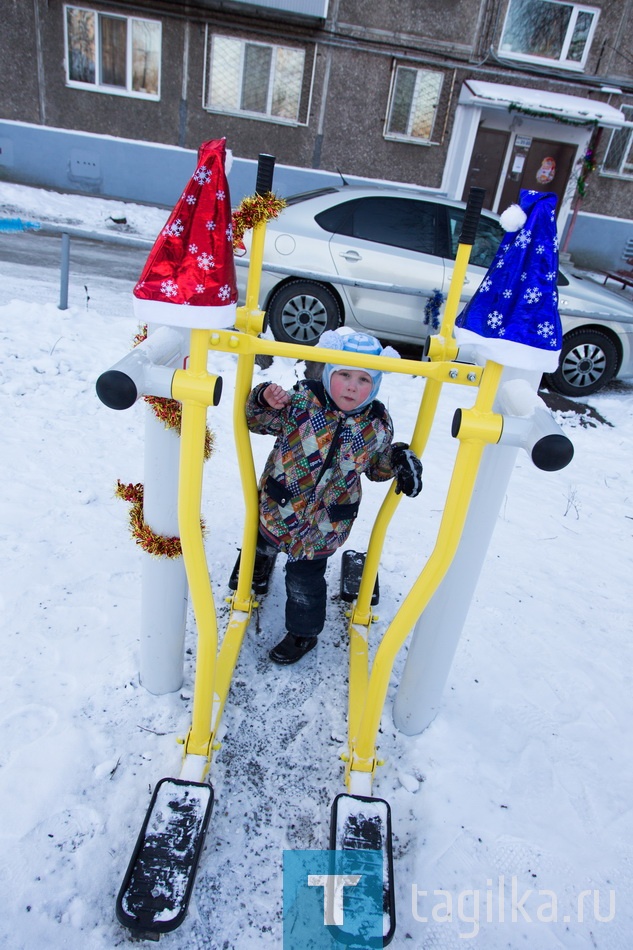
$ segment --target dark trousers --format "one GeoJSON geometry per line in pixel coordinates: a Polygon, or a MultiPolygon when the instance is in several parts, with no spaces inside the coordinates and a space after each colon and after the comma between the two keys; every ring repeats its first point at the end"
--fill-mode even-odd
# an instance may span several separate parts
{"type": "MultiPolygon", "coordinates": [[[[286,592],[285,622],[287,631],[299,637],[316,637],[322,630],[325,622],[326,612],[327,589],[325,574],[328,557],[307,560],[287,561],[285,578],[286,592]]],[[[276,550],[260,532],[257,544],[257,555],[263,558],[276,550]]],[[[257,572],[257,558],[254,571],[257,572]]]]}
{"type": "Polygon", "coordinates": [[[322,631],[325,622],[327,585],[324,577],[328,558],[323,557],[318,559],[293,561],[286,564],[286,595],[285,621],[287,631],[299,637],[315,637],[322,631]]]}

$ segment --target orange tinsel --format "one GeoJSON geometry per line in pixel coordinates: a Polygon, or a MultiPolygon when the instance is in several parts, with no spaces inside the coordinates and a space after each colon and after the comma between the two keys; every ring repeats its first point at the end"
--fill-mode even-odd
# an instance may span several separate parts
{"type": "Polygon", "coordinates": [[[270,190],[263,195],[255,195],[244,198],[232,215],[233,235],[233,249],[244,249],[243,238],[246,231],[261,223],[277,217],[286,205],[285,201],[276,197],[270,190]]]}
{"type": "MultiPolygon", "coordinates": [[[[117,480],[116,496],[131,503],[130,518],[130,531],[137,544],[147,553],[151,555],[172,558],[180,557],[182,553],[180,537],[169,537],[161,536],[152,531],[143,519],[143,507],[144,487],[142,483],[124,485],[121,481],[117,480]]],[[[204,531],[204,524],[201,520],[201,525],[204,531]]]]}

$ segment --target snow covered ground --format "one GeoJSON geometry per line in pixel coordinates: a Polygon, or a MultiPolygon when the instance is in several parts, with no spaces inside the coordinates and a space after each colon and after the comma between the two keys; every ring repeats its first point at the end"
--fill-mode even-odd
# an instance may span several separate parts
{"type": "MultiPolygon", "coordinates": [[[[633,385],[620,382],[588,400],[605,422],[566,411],[556,417],[575,445],[574,461],[560,473],[541,473],[519,454],[437,717],[425,733],[409,738],[394,728],[391,711],[405,656],[398,657],[383,718],[375,792],[392,805],[398,916],[395,949],[448,950],[470,945],[487,950],[625,950],[633,943],[633,763],[629,749],[633,708],[631,593],[633,514],[633,385]]],[[[13,235],[0,232],[0,388],[2,433],[0,703],[0,884],[6,905],[0,919],[0,945],[11,950],[104,950],[127,945],[130,934],[115,921],[115,900],[155,782],[178,772],[181,748],[175,741],[190,725],[196,627],[189,617],[184,685],[177,693],[154,697],[138,683],[142,553],[128,535],[128,505],[114,497],[115,481],[142,482],[144,404],[113,413],[95,397],[96,377],[130,349],[137,326],[131,306],[132,281],[95,277],[71,281],[68,311],[59,311],[59,273],[37,265],[6,264],[1,251],[13,235]]],[[[328,621],[318,648],[289,670],[270,665],[266,652],[282,633],[283,571],[277,566],[269,594],[250,625],[225,713],[223,743],[211,769],[216,802],[188,917],[179,930],[160,939],[165,950],[250,950],[282,947],[282,850],[327,847],[330,802],[342,790],[346,729],[346,623],[338,592],[340,556],[330,563],[328,621]]],[[[449,429],[454,409],[472,404],[473,392],[446,385],[425,459],[425,488],[419,499],[403,499],[390,529],[381,563],[378,638],[432,551],[456,448],[449,429]]],[[[205,469],[204,510],[208,562],[219,605],[240,543],[242,509],[230,421],[234,358],[216,354],[212,370],[224,377],[224,400],[207,416],[217,445],[205,469]]],[[[153,240],[167,216],[164,210],[43,192],[0,182],[0,217],[60,221],[111,231],[113,217],[126,217],[130,232],[153,240]]],[[[408,439],[422,392],[421,379],[386,376],[381,393],[395,420],[397,438],[408,439]]],[[[367,482],[363,508],[347,546],[364,551],[385,488],[367,482]]],[[[268,370],[256,369],[255,380],[272,378],[289,387],[304,367],[278,358],[268,370]]],[[[256,464],[261,467],[271,440],[253,437],[256,464]]]]}

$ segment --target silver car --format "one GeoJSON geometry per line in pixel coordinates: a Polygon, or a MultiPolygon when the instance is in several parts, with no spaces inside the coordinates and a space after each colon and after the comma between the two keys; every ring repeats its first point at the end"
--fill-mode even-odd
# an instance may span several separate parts
{"type": "MultiPolygon", "coordinates": [[[[280,217],[267,224],[260,302],[276,340],[315,345],[323,332],[343,324],[355,329],[367,331],[385,341],[419,344],[438,327],[438,316],[450,286],[465,204],[412,189],[392,187],[358,187],[343,184],[288,198],[280,217]]],[[[633,304],[625,292],[610,292],[592,280],[560,271],[558,281],[559,309],[565,335],[558,371],[545,377],[544,385],[566,395],[583,397],[597,391],[614,377],[633,375],[633,304]]],[[[479,285],[505,233],[494,214],[483,211],[461,298],[466,303],[479,285]]],[[[246,294],[247,266],[237,266],[241,302],[246,294]]],[[[238,265],[247,265],[250,235],[246,235],[247,257],[235,259],[238,265]]]]}

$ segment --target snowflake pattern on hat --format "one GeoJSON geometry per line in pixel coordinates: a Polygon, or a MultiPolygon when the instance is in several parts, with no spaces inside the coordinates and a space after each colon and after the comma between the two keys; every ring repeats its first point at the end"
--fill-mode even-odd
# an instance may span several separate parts
{"type": "Polygon", "coordinates": [[[133,293],[135,315],[144,321],[192,328],[215,329],[234,326],[238,295],[233,252],[233,234],[231,204],[225,170],[226,154],[225,139],[204,142],[199,149],[197,167],[156,241],[133,293]]]}
{"type": "Polygon", "coordinates": [[[455,336],[458,345],[474,345],[483,359],[490,359],[506,366],[551,373],[557,369],[562,343],[562,331],[558,308],[557,280],[558,272],[558,242],[555,219],[557,196],[553,193],[522,190],[520,194],[520,206],[526,214],[526,222],[518,229],[505,235],[482,283],[456,321],[455,336]]]}

